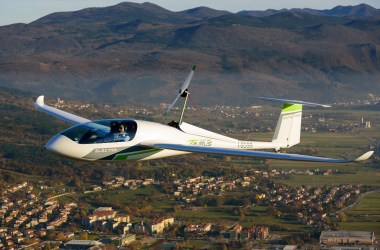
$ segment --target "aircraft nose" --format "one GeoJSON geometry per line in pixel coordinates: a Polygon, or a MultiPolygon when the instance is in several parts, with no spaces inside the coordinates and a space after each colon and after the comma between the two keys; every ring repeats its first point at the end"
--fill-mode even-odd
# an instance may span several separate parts
{"type": "Polygon", "coordinates": [[[64,157],[77,159],[81,159],[83,156],[82,150],[79,149],[79,145],[65,136],[58,134],[48,141],[48,142],[45,146],[46,150],[50,152],[64,157]]]}

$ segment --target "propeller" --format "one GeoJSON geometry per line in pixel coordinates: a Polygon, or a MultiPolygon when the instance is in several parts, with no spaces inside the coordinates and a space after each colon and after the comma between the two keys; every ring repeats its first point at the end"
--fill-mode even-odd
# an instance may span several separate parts
{"type": "Polygon", "coordinates": [[[173,108],[175,104],[180,96],[185,97],[186,97],[186,92],[192,78],[194,74],[196,67],[196,65],[194,65],[191,70],[189,74],[181,87],[179,91],[179,93],[175,99],[169,106],[166,112],[167,115],[173,108]]]}

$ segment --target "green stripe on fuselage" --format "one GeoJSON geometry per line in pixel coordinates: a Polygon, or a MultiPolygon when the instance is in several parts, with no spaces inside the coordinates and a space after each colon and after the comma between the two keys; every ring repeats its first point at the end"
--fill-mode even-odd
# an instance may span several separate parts
{"type": "Polygon", "coordinates": [[[302,111],[302,104],[295,104],[289,103],[285,103],[283,107],[281,112],[283,112],[281,113],[287,112],[302,111]]]}
{"type": "Polygon", "coordinates": [[[161,151],[161,149],[146,149],[148,150],[143,150],[132,152],[117,154],[116,155],[113,159],[114,160],[126,160],[129,158],[127,157],[143,154],[155,153],[161,151]]]}

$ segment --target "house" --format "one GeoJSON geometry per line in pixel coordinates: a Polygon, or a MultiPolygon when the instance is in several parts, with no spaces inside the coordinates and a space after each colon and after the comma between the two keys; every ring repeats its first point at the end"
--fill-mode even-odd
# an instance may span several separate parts
{"type": "Polygon", "coordinates": [[[242,230],[242,226],[238,224],[239,225],[233,226],[235,227],[231,230],[230,231],[230,239],[238,239],[241,231],[242,230]]]}

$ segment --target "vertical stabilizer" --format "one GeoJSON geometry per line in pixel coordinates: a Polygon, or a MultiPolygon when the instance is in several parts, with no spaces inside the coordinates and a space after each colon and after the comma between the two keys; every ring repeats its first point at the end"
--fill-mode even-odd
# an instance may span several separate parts
{"type": "Polygon", "coordinates": [[[287,148],[297,144],[300,142],[301,129],[302,113],[302,106],[305,105],[315,107],[332,107],[329,105],[321,104],[296,100],[282,99],[261,97],[257,97],[264,100],[280,102],[284,103],[275,131],[271,144],[272,144],[277,152],[282,148],[287,148]]]}
{"type": "Polygon", "coordinates": [[[284,103],[276,128],[272,141],[277,145],[280,145],[280,148],[276,149],[277,150],[284,147],[287,148],[297,144],[300,142],[301,129],[302,113],[302,104],[284,103]]]}

